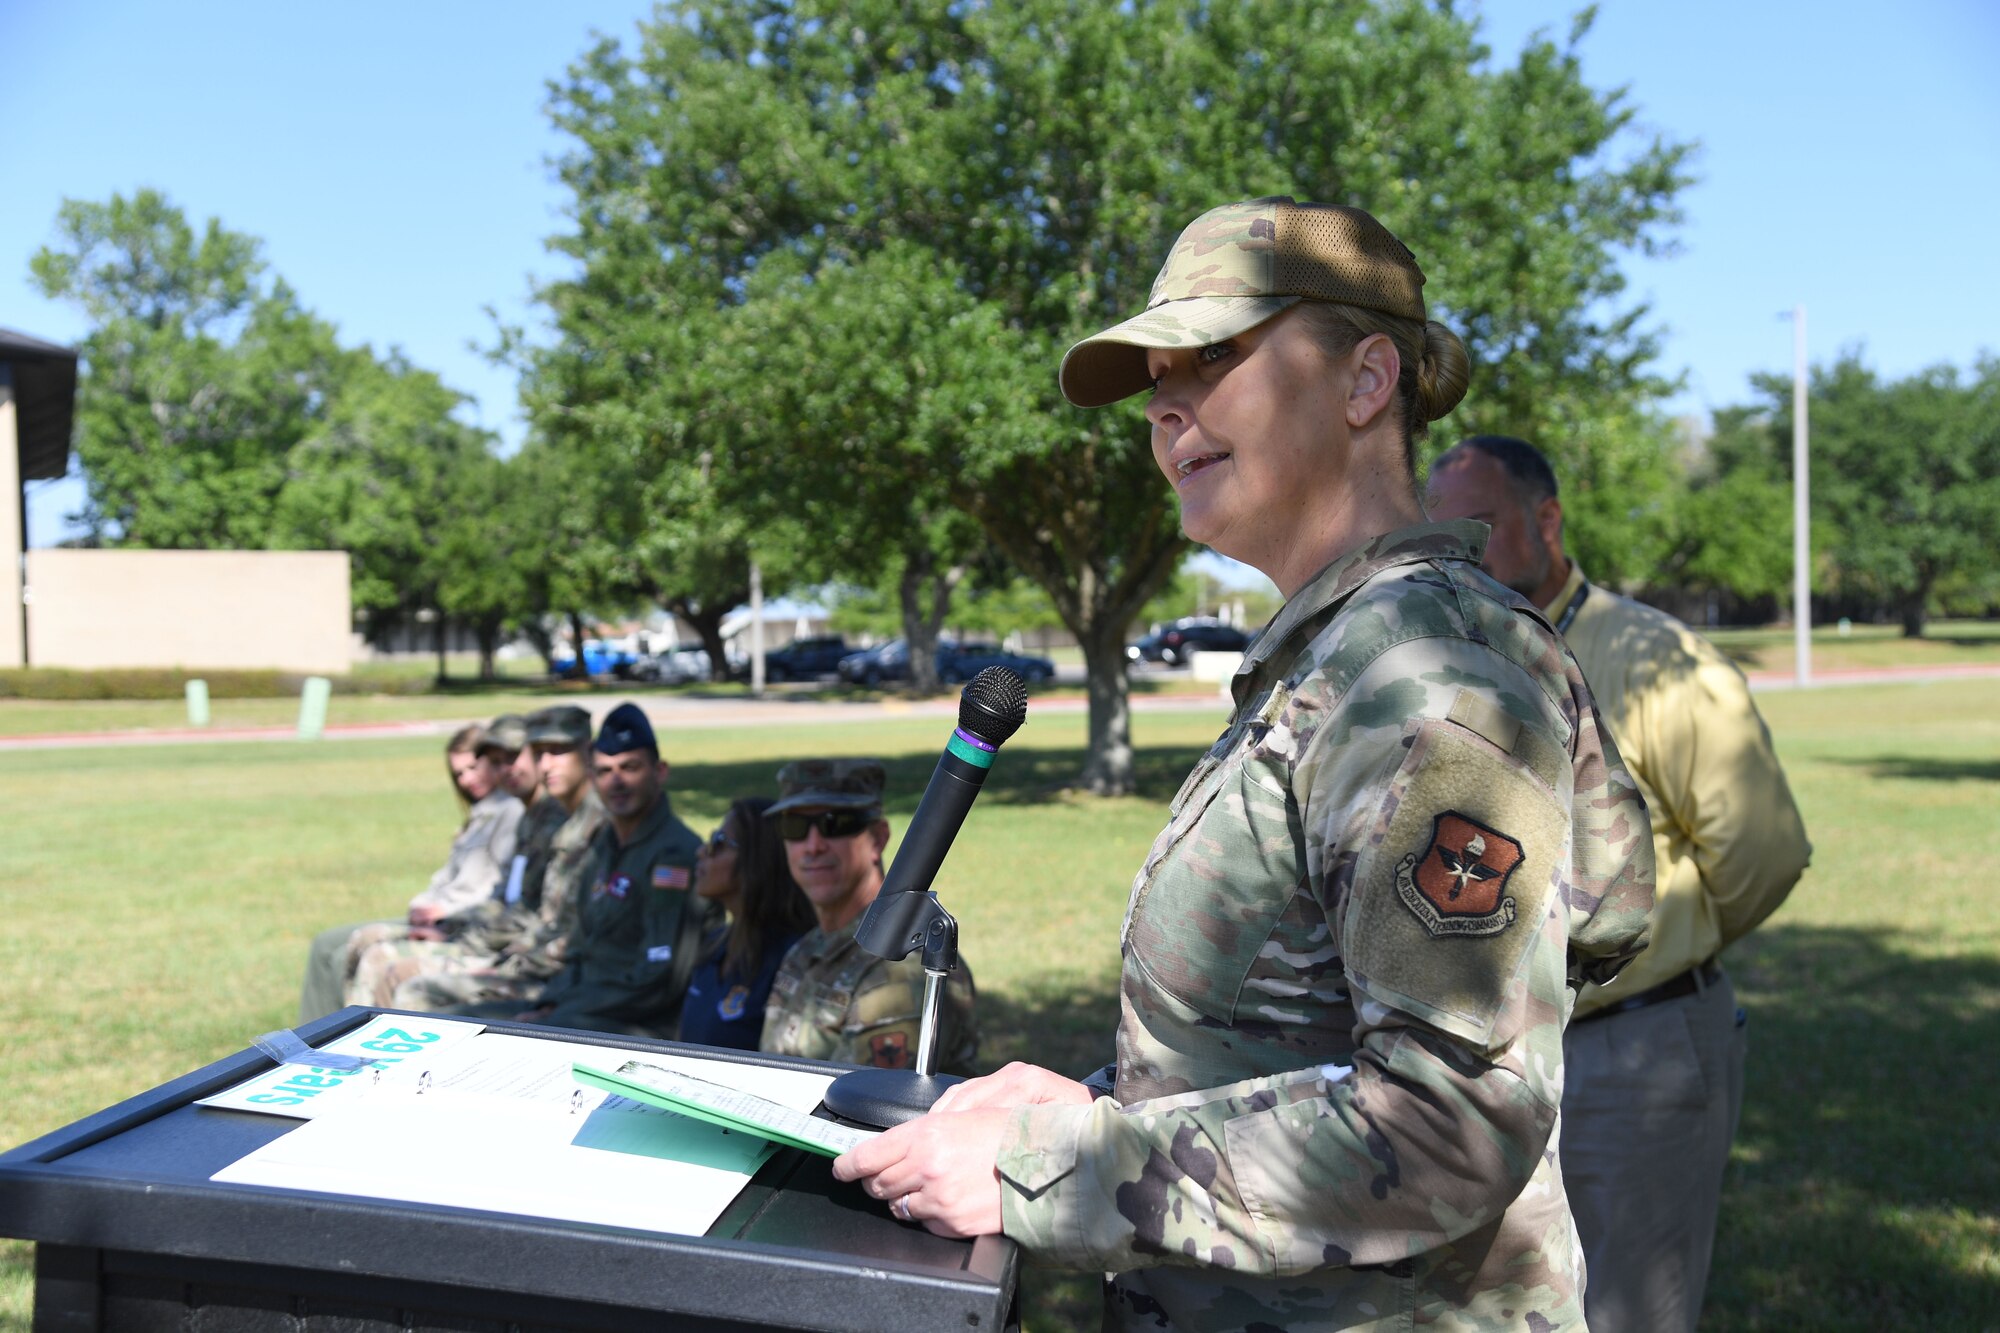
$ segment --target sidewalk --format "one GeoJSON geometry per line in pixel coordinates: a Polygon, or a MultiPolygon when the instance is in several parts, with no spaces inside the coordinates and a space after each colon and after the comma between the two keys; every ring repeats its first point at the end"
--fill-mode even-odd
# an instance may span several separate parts
{"type": "MultiPolygon", "coordinates": [[[[705,699],[686,696],[640,696],[634,697],[661,732],[734,727],[824,724],[922,718],[956,719],[958,699],[843,701],[774,695],[763,699],[705,699]]],[[[0,736],[0,752],[130,745],[285,741],[297,735],[292,726],[155,728],[0,736]]],[[[326,725],[322,738],[331,740],[445,736],[476,716],[415,721],[335,724],[326,725]]],[[[1131,696],[1134,712],[1214,711],[1219,718],[1225,710],[1220,696],[1211,688],[1198,693],[1131,696]]],[[[1080,714],[1088,711],[1085,698],[1030,699],[1032,714],[1080,714]]],[[[578,702],[591,711],[594,724],[624,699],[608,696],[578,702]]]]}
{"type": "MultiPolygon", "coordinates": [[[[958,699],[948,696],[924,700],[843,701],[776,694],[761,700],[639,695],[635,697],[662,732],[711,728],[792,725],[957,717],[958,699]]],[[[45,733],[0,737],[0,752],[128,745],[283,741],[296,735],[293,726],[225,728],[161,728],[69,733],[45,733]]],[[[1970,679],[2000,679],[2000,663],[1957,666],[1825,670],[1814,672],[1810,689],[1899,682],[1911,684],[1970,679]]],[[[326,740],[444,736],[473,717],[417,721],[329,724],[323,733],[326,740]]],[[[1225,711],[1217,688],[1188,681],[1186,692],[1131,695],[1131,708],[1136,713],[1225,711]]],[[[1088,711],[1085,697],[1030,699],[1033,714],[1080,714],[1088,711]]],[[[1747,676],[1753,692],[1774,692],[1797,688],[1790,672],[1756,672],[1747,676]]],[[[607,695],[586,703],[596,721],[623,700],[607,695]]]]}
{"type": "MultiPolygon", "coordinates": [[[[1893,668],[1852,668],[1828,670],[1813,669],[1809,688],[1898,683],[1926,683],[1977,678],[2000,679],[2000,663],[1953,666],[1928,666],[1893,668]]],[[[1797,688],[1793,672],[1748,672],[1747,678],[1753,692],[1787,690],[1797,688]]]]}

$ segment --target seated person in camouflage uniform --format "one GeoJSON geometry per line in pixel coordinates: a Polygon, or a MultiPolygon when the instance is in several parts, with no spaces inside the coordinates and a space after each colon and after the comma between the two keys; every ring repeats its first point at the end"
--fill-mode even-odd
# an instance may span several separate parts
{"type": "Polygon", "coordinates": [[[669,1037],[676,1030],[680,1008],[705,935],[719,913],[692,892],[693,868],[702,840],[674,815],[664,787],[670,773],[647,717],[638,707],[626,702],[607,715],[591,753],[594,788],[609,817],[609,826],[597,834],[574,929],[567,942],[564,968],[544,986],[534,1008],[515,1017],[556,1026],[669,1037]]]}
{"type": "Polygon", "coordinates": [[[438,1010],[462,1004],[504,1001],[512,1012],[526,1004],[561,967],[561,943],[574,925],[577,882],[588,862],[591,842],[607,817],[592,791],[585,753],[592,737],[589,712],[570,704],[541,709],[527,718],[525,754],[544,791],[524,817],[512,870],[502,893],[477,905],[450,939],[418,936],[376,944],[362,956],[347,1001],[406,1009],[438,1010]]]}
{"type": "Polygon", "coordinates": [[[503,886],[514,851],[524,807],[520,795],[507,784],[518,779],[512,768],[525,742],[525,721],[516,715],[503,715],[488,726],[469,725],[453,735],[446,745],[447,770],[468,811],[446,862],[432,877],[428,886],[411,901],[405,920],[346,924],[323,931],[312,941],[300,1001],[300,1021],[310,1021],[340,1008],[363,951],[372,944],[432,927],[490,897],[503,886]]]}
{"type": "MultiPolygon", "coordinates": [[[[915,1068],[925,979],[920,958],[914,955],[892,962],[867,953],[854,938],[860,920],[883,886],[882,854],[890,833],[881,809],[886,773],[874,760],[811,760],[792,763],[780,771],[781,799],[767,812],[778,820],[792,875],[813,905],[818,925],[793,947],[779,968],[765,1016],[761,1047],[766,1052],[889,1068],[915,1068]]],[[[936,1068],[947,1073],[972,1074],[977,1050],[973,978],[963,960],[948,982],[939,1015],[936,1068]]]]}

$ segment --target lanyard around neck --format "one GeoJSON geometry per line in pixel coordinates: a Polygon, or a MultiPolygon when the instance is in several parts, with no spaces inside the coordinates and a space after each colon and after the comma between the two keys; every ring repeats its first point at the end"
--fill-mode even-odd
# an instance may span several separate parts
{"type": "Polygon", "coordinates": [[[1590,586],[1587,580],[1580,582],[1576,593],[1554,627],[1559,636],[1565,636],[1585,601],[1590,590],[1590,586]]]}

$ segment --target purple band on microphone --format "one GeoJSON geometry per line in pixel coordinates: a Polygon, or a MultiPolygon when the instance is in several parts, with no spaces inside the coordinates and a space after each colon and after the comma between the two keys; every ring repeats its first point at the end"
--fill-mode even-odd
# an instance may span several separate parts
{"type": "Polygon", "coordinates": [[[955,737],[987,753],[997,753],[997,747],[962,728],[955,728],[954,733],[955,737]]]}

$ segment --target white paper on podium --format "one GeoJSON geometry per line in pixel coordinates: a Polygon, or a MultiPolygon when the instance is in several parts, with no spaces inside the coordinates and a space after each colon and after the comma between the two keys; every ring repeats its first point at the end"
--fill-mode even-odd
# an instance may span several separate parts
{"type": "Polygon", "coordinates": [[[357,1070],[341,1070],[286,1063],[209,1097],[199,1099],[197,1104],[303,1119],[312,1119],[380,1084],[402,1081],[404,1067],[438,1061],[441,1052],[482,1032],[483,1024],[444,1016],[415,1017],[383,1013],[321,1048],[327,1052],[363,1056],[376,1062],[357,1070]]]}
{"type": "Polygon", "coordinates": [[[688,1235],[703,1235],[774,1149],[759,1139],[576,1085],[569,1068],[575,1055],[646,1059],[809,1112],[819,1104],[831,1077],[615,1047],[578,1046],[567,1042],[486,1032],[441,1052],[430,1066],[348,1100],[214,1174],[212,1180],[479,1209],[688,1235]]]}

